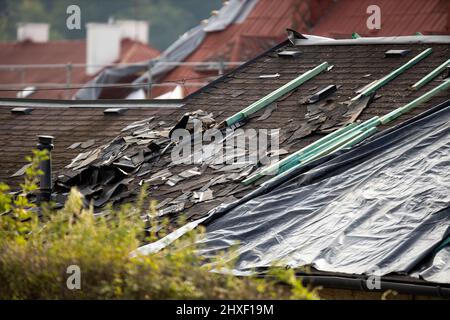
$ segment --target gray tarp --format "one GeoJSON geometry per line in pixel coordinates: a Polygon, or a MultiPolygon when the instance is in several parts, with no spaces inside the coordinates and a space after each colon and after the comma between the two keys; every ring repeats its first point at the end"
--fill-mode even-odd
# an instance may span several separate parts
{"type": "Polygon", "coordinates": [[[436,111],[409,122],[321,165],[303,174],[298,175],[269,192],[212,213],[206,223],[206,237],[202,254],[209,255],[239,243],[236,253],[238,257],[234,272],[241,273],[257,268],[264,268],[277,263],[294,267],[309,265],[323,271],[353,274],[371,274],[384,275],[392,273],[411,274],[425,261],[429,263],[420,270],[420,275],[426,280],[450,284],[448,269],[450,258],[448,247],[430,258],[431,253],[450,232],[450,107],[448,101],[436,111]]]}
{"type": "MultiPolygon", "coordinates": [[[[210,18],[208,24],[195,27],[188,31],[164,51],[158,59],[154,61],[154,65],[152,68],[152,77],[157,78],[173,69],[175,66],[162,63],[157,63],[157,61],[180,62],[185,60],[189,55],[195,51],[202,42],[207,32],[215,32],[223,30],[230,24],[236,21],[244,20],[246,15],[252,10],[250,10],[257,2],[257,0],[230,0],[227,5],[223,6],[216,16],[210,18]]],[[[135,80],[133,84],[139,84],[146,83],[148,78],[148,65],[150,61],[144,62],[142,66],[135,66],[111,68],[107,68],[87,84],[85,88],[79,90],[75,95],[75,99],[80,100],[93,100],[98,99],[103,89],[97,87],[106,84],[111,84],[116,83],[124,77],[136,74],[140,72],[144,72],[144,74],[135,80]]]]}

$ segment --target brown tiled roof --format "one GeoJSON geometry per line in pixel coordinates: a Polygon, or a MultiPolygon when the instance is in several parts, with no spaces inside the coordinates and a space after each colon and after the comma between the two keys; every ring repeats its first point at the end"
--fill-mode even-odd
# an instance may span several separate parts
{"type": "Polygon", "coordinates": [[[1,160],[0,181],[8,181],[15,184],[19,179],[9,179],[18,169],[26,163],[25,156],[30,155],[30,151],[36,147],[37,141],[37,135],[51,135],[55,137],[55,148],[52,153],[53,163],[53,168],[57,170],[62,168],[70,162],[83,149],[66,149],[74,143],[95,139],[95,147],[107,142],[119,134],[121,130],[130,123],[147,117],[156,116],[162,120],[172,121],[171,115],[176,109],[166,107],[162,108],[155,107],[149,108],[131,108],[121,115],[104,115],[103,111],[108,107],[84,107],[80,108],[74,107],[35,107],[30,115],[20,115],[12,114],[9,107],[0,107],[0,137],[4,141],[0,153],[1,160]]]}
{"type": "MultiPolygon", "coordinates": [[[[86,40],[60,40],[43,43],[35,43],[30,41],[18,42],[10,42],[0,43],[0,65],[6,65],[52,64],[86,64],[86,40]]],[[[66,69],[64,68],[50,68],[26,69],[22,76],[18,70],[0,70],[0,84],[8,84],[31,83],[42,84],[51,83],[66,84],[66,69]]],[[[160,54],[159,51],[145,44],[127,39],[123,39],[121,43],[121,55],[116,63],[133,63],[145,61],[156,57],[160,54]]],[[[67,90],[53,90],[49,91],[38,91],[32,94],[32,98],[37,99],[65,99],[67,96],[67,90]]],[[[85,73],[85,67],[74,67],[72,70],[71,80],[72,84],[84,84],[94,77],[85,73]]],[[[0,97],[8,97],[12,98],[16,97],[17,92],[5,91],[0,91],[0,97]]],[[[72,90],[73,95],[77,90],[72,90]]]]}
{"type": "MultiPolygon", "coordinates": [[[[103,115],[102,110],[86,108],[74,109],[36,108],[30,115],[14,116],[10,114],[10,108],[0,106],[0,137],[7,145],[1,150],[2,166],[0,174],[0,180],[7,180],[8,176],[20,168],[23,163],[23,158],[36,143],[36,134],[55,134],[54,169],[59,170],[81,151],[77,149],[71,151],[66,149],[70,144],[96,138],[96,146],[116,136],[123,127],[133,121],[143,119],[151,115],[156,115],[156,121],[163,120],[172,125],[176,123],[183,114],[201,109],[212,113],[217,121],[221,121],[239,111],[303,73],[325,61],[334,66],[331,71],[322,73],[276,102],[277,107],[266,120],[251,119],[244,127],[262,129],[280,128],[282,136],[286,136],[306,122],[305,117],[308,107],[300,102],[322,87],[333,83],[340,88],[327,99],[337,102],[344,102],[355,96],[356,90],[387,74],[430,46],[434,50],[431,55],[396,78],[378,91],[374,101],[362,112],[359,119],[365,120],[377,115],[383,115],[409,102],[428,91],[439,83],[439,77],[415,93],[407,88],[449,58],[449,46],[445,44],[374,44],[294,46],[287,42],[266,53],[187,98],[183,107],[178,109],[150,109],[140,108],[132,109],[112,120],[103,115]],[[405,57],[385,58],[384,52],[390,49],[408,49],[412,51],[405,57]],[[296,58],[280,58],[275,51],[284,50],[301,50],[300,56],[296,58]],[[260,79],[259,75],[280,73],[280,77],[273,79],[260,79]]],[[[200,183],[194,186],[191,180],[183,181],[174,188],[165,185],[151,190],[150,196],[160,201],[182,195],[182,190],[191,192],[200,188],[209,181],[223,173],[208,169],[203,176],[193,179],[200,183]]],[[[389,126],[395,125],[420,113],[449,98],[449,91],[444,91],[431,100],[393,122],[389,126]]],[[[280,145],[291,153],[323,136],[323,134],[313,132],[302,139],[287,140],[280,145]]],[[[234,197],[240,197],[253,188],[243,188],[238,180],[211,187],[215,195],[234,185],[234,197]]],[[[204,213],[221,202],[221,198],[214,201],[196,204],[185,210],[190,215],[204,213]]],[[[169,168],[172,173],[177,173],[193,166],[177,166],[169,168]]],[[[138,190],[138,184],[143,177],[134,177],[131,187],[138,190]]],[[[163,168],[153,168],[152,174],[163,168]]]]}

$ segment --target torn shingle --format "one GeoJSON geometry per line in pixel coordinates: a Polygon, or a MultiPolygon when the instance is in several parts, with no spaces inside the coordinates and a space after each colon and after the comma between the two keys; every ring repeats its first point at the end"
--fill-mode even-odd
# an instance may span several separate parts
{"type": "Polygon", "coordinates": [[[31,168],[31,164],[27,164],[25,165],[12,175],[9,177],[18,177],[24,175],[26,171],[30,166],[31,168]]]}
{"type": "Polygon", "coordinates": [[[139,127],[147,126],[154,118],[155,117],[151,117],[146,119],[134,122],[123,129],[121,130],[122,132],[127,131],[134,129],[141,128],[139,127]]]}
{"type": "Polygon", "coordinates": [[[179,176],[183,178],[189,178],[195,176],[201,175],[201,172],[197,170],[199,169],[195,167],[196,168],[189,169],[184,171],[180,173],[179,172],[179,176]]]}
{"type": "Polygon", "coordinates": [[[315,93],[306,100],[306,103],[311,104],[313,104],[329,96],[334,93],[337,89],[336,85],[329,85],[327,86],[315,93]]]}
{"type": "Polygon", "coordinates": [[[193,198],[196,203],[199,202],[204,202],[210,200],[211,200],[215,197],[213,197],[213,191],[210,189],[205,190],[207,191],[202,191],[194,192],[193,197],[193,198]]]}
{"type": "Polygon", "coordinates": [[[296,50],[284,50],[279,52],[276,54],[280,57],[284,57],[293,58],[299,57],[301,54],[301,52],[296,50]]]}
{"type": "Polygon", "coordinates": [[[270,79],[279,78],[281,75],[278,73],[274,74],[260,75],[259,78],[261,79],[270,79]]]}
{"type": "Polygon", "coordinates": [[[129,109],[127,108],[108,108],[104,110],[104,114],[107,115],[120,115],[124,113],[129,109]]]}
{"type": "Polygon", "coordinates": [[[277,103],[272,103],[271,105],[265,108],[263,113],[258,119],[257,117],[257,121],[262,121],[268,119],[277,108],[277,103]]]}
{"type": "Polygon", "coordinates": [[[167,215],[181,212],[185,207],[185,205],[184,203],[181,203],[174,205],[167,207],[168,208],[158,210],[158,211],[157,215],[160,217],[165,216],[167,215]]]}
{"type": "Polygon", "coordinates": [[[91,139],[91,140],[86,141],[80,144],[80,146],[82,149],[86,149],[92,147],[95,143],[95,139],[91,139]]]}
{"type": "Polygon", "coordinates": [[[184,178],[178,175],[174,175],[170,177],[169,177],[166,183],[168,185],[172,187],[176,185],[178,183],[184,180],[184,178]]]}
{"type": "Polygon", "coordinates": [[[172,174],[168,169],[164,169],[154,174],[148,179],[143,182],[147,183],[152,184],[160,182],[160,183],[164,183],[172,174]]]}
{"type": "Polygon", "coordinates": [[[399,49],[392,49],[385,52],[385,57],[403,57],[407,55],[411,52],[411,50],[399,49]]]}
{"type": "Polygon", "coordinates": [[[78,148],[81,144],[80,142],[76,142],[72,144],[68,147],[67,148],[67,149],[71,150],[69,149],[74,149],[78,148]]]}
{"type": "Polygon", "coordinates": [[[25,107],[18,107],[11,109],[11,111],[12,114],[23,115],[30,115],[33,110],[33,108],[25,107]]]}

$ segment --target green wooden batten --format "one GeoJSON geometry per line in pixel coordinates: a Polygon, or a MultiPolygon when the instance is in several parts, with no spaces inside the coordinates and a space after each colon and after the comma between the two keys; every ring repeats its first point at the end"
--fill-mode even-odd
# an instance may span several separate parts
{"type": "Polygon", "coordinates": [[[351,99],[353,101],[357,100],[363,96],[367,96],[373,93],[379,89],[410,68],[428,56],[432,53],[432,48],[428,48],[410,60],[406,63],[372,84],[372,85],[367,88],[358,95],[351,99]]]}
{"type": "Polygon", "coordinates": [[[342,135],[346,132],[354,128],[359,124],[356,123],[352,123],[347,126],[327,135],[313,143],[290,155],[281,160],[275,164],[270,166],[266,168],[260,172],[251,176],[243,181],[244,184],[249,184],[257,180],[264,175],[275,174],[281,166],[291,161],[295,158],[301,155],[314,149],[320,145],[338,136],[342,135]]]}
{"type": "Polygon", "coordinates": [[[304,159],[313,155],[321,150],[337,143],[349,135],[353,137],[353,133],[358,130],[365,130],[380,124],[380,118],[376,116],[362,123],[352,123],[343,128],[331,133],[311,144],[292,154],[258,173],[255,174],[242,181],[243,184],[249,184],[260,179],[262,177],[266,175],[275,175],[287,169],[284,169],[296,164],[303,159],[304,159]]]}
{"type": "Polygon", "coordinates": [[[449,59],[435,69],[420,80],[413,85],[411,87],[412,90],[417,90],[419,89],[431,81],[435,78],[441,73],[449,66],[450,66],[450,59],[449,59]]]}
{"type": "Polygon", "coordinates": [[[450,88],[450,80],[447,81],[418,98],[409,103],[404,106],[397,109],[386,115],[381,118],[375,117],[347,131],[343,134],[322,144],[315,149],[312,150],[302,156],[292,159],[288,162],[281,165],[278,162],[279,169],[275,172],[276,176],[267,182],[268,183],[286,174],[301,165],[304,165],[314,160],[336,151],[351,147],[362,141],[376,132],[378,125],[388,123],[403,114],[408,112],[418,105],[427,101],[437,94],[449,88],[450,88]]]}
{"type": "Polygon", "coordinates": [[[310,151],[298,157],[292,161],[284,165],[279,169],[279,174],[294,166],[296,166],[300,163],[305,164],[308,162],[326,155],[347,141],[359,135],[363,131],[359,130],[351,131],[344,135],[339,136],[321,145],[317,148],[310,151]]]}
{"type": "Polygon", "coordinates": [[[238,122],[243,120],[252,114],[260,110],[284,95],[298,87],[327,69],[329,66],[328,62],[323,62],[323,63],[314,68],[306,72],[295,79],[287,83],[281,87],[259,100],[232,116],[226,119],[225,122],[228,127],[238,122]]]}
{"type": "Polygon", "coordinates": [[[397,118],[401,115],[408,112],[420,104],[427,101],[437,94],[449,88],[450,88],[450,79],[426,93],[420,97],[380,118],[377,116],[359,124],[353,123],[330,134],[320,139],[314,143],[296,152],[273,165],[250,177],[243,181],[244,184],[249,184],[259,179],[265,175],[273,174],[276,176],[265,183],[273,181],[283,176],[292,170],[311,161],[333,152],[346,148],[351,147],[377,132],[377,126],[381,124],[386,124],[397,118]]]}
{"type": "Polygon", "coordinates": [[[278,175],[274,177],[266,182],[262,184],[262,186],[266,185],[278,180],[287,175],[294,170],[311,162],[321,157],[331,153],[336,152],[342,149],[349,148],[355,145],[377,132],[377,127],[372,127],[364,130],[358,130],[348,136],[345,137],[336,145],[331,146],[321,152],[311,156],[296,165],[292,166],[278,175]]]}
{"type": "Polygon", "coordinates": [[[348,141],[337,149],[336,150],[336,151],[344,149],[349,148],[355,145],[371,136],[377,132],[377,127],[372,127],[362,132],[359,135],[348,141]]]}
{"type": "Polygon", "coordinates": [[[292,167],[296,167],[300,163],[305,164],[319,158],[345,147],[353,145],[358,142],[367,137],[366,132],[371,132],[381,123],[379,119],[371,119],[369,122],[363,123],[351,130],[350,130],[343,135],[338,136],[320,145],[316,148],[302,155],[290,162],[284,165],[279,169],[279,173],[281,173],[292,167]],[[353,141],[355,143],[348,144],[353,141]]]}
{"type": "Polygon", "coordinates": [[[376,116],[362,123],[352,123],[347,126],[327,135],[313,143],[292,154],[271,166],[259,172],[242,181],[243,184],[249,184],[260,179],[262,177],[266,175],[276,175],[290,167],[297,164],[304,159],[311,156],[327,147],[337,144],[343,139],[347,140],[349,136],[354,137],[355,136],[354,132],[359,131],[363,131],[378,126],[381,122],[379,117],[376,116]]]}
{"type": "Polygon", "coordinates": [[[401,107],[396,109],[389,113],[381,117],[381,123],[386,124],[392,121],[413,109],[419,105],[429,100],[433,97],[441,92],[450,88],[450,79],[444,82],[426,93],[407,104],[401,107]]]}

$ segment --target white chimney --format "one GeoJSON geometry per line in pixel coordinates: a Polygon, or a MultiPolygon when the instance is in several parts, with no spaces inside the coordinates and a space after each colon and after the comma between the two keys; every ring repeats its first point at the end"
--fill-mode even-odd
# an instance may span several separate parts
{"type": "Polygon", "coordinates": [[[17,40],[20,41],[27,41],[27,40],[38,43],[43,43],[48,42],[49,38],[49,31],[50,25],[46,23],[19,23],[17,30],[17,40]]]}
{"type": "Polygon", "coordinates": [[[121,30],[122,34],[122,39],[129,39],[143,43],[148,45],[149,33],[149,22],[141,20],[118,20],[114,23],[119,26],[121,30]]]}
{"type": "Polygon", "coordinates": [[[95,23],[89,23],[86,25],[87,29],[87,36],[86,57],[87,57],[86,61],[87,65],[86,72],[89,75],[94,75],[104,67],[118,60],[121,52],[121,28],[115,24],[95,23]]]}

